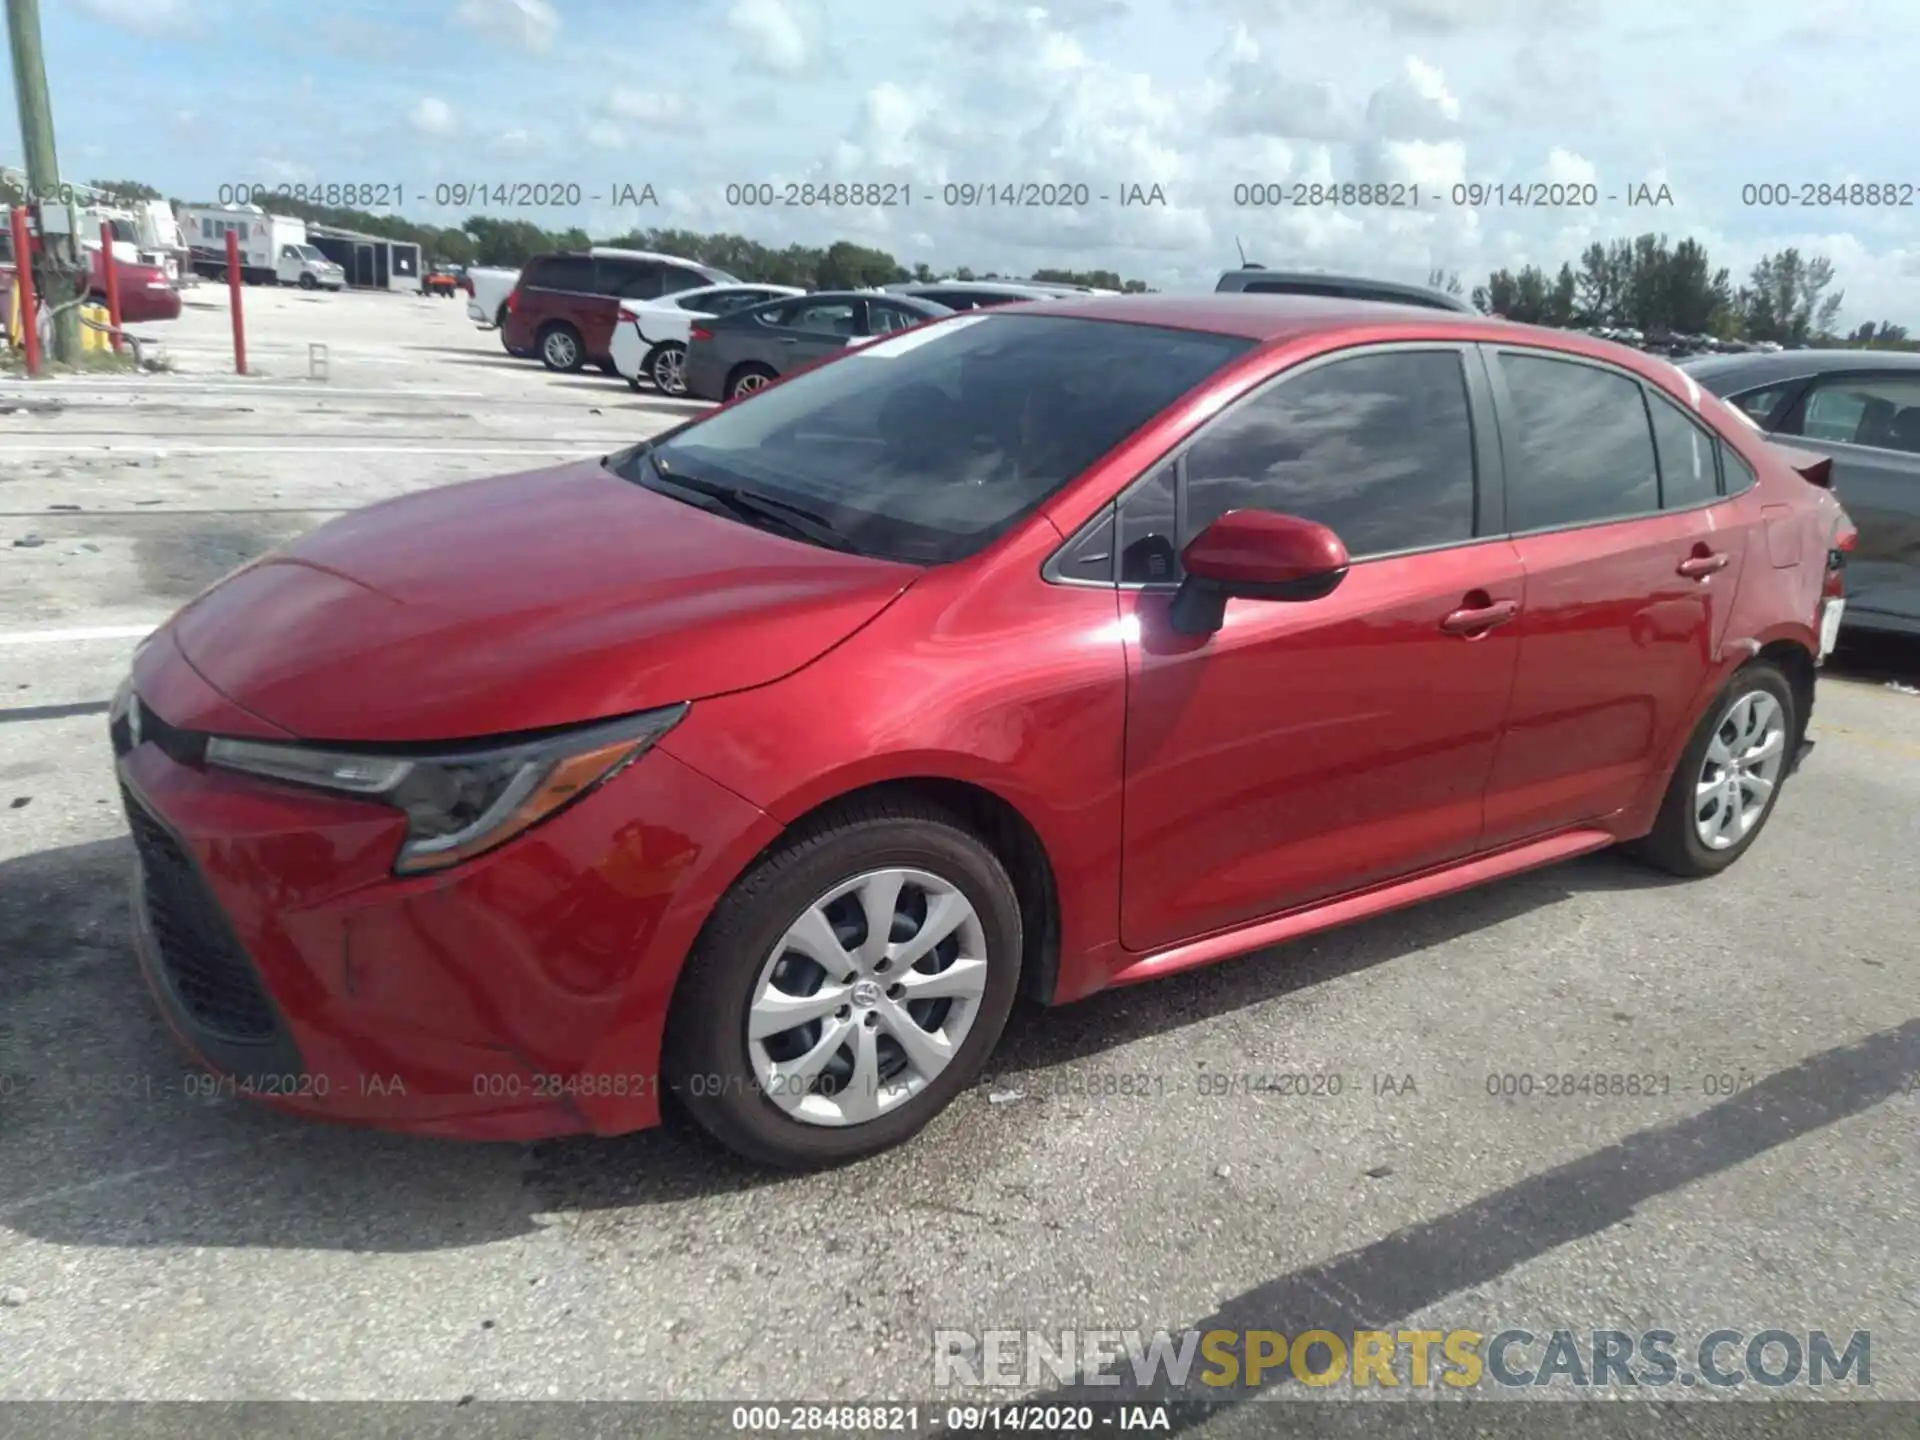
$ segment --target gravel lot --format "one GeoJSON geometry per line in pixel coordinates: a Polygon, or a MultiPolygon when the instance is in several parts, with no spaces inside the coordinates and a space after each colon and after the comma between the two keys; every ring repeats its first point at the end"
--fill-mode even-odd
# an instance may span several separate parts
{"type": "Polygon", "coordinates": [[[0,1399],[910,1398],[932,1396],[934,1329],[1093,1327],[1672,1329],[1687,1343],[1714,1329],[1872,1332],[1873,1397],[1920,1401],[1920,1191],[1914,1186],[1920,1084],[1920,707],[1914,651],[1884,648],[1846,659],[1821,685],[1813,756],[1752,855],[1719,880],[1678,885],[1603,855],[1164,983],[1016,1018],[995,1073],[907,1149],[825,1177],[770,1179],[738,1167],[678,1127],[616,1140],[498,1147],[429,1142],[301,1122],[180,1092],[187,1067],[138,984],[123,909],[129,851],[101,716],[138,635],[234,565],[343,509],[426,486],[604,451],[667,425],[690,408],[594,374],[553,377],[469,324],[462,302],[248,290],[254,377],[232,376],[223,291],[205,285],[165,336],[178,368],[169,376],[0,383],[0,1392],[0,1399]],[[1664,1074],[1658,1096],[1493,1098],[1488,1076],[1574,1071],[1664,1074]],[[1339,1094],[1251,1093],[1205,1076],[1337,1075],[1339,1094]],[[327,380],[308,379],[313,343],[327,346],[327,380]]]}

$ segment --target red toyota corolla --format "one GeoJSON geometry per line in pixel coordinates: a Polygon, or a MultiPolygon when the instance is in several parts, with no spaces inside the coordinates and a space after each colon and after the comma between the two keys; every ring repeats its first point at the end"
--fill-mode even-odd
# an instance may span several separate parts
{"type": "Polygon", "coordinates": [[[1666,363],[1579,336],[1424,310],[1280,296],[1079,299],[956,317],[877,343],[605,460],[439,488],[348,515],[227,577],[144,642],[111,722],[138,857],[135,908],[143,965],[173,1027],[239,1090],[297,1110],[457,1136],[517,1138],[651,1126],[668,1089],[721,1141],[758,1161],[799,1167],[864,1154],[913,1134],[978,1074],[1018,994],[1064,1003],[1623,841],[1681,875],[1711,875],[1751,846],[1803,750],[1817,667],[1838,626],[1848,524],[1817,457],[1782,451],[1666,363]]]}

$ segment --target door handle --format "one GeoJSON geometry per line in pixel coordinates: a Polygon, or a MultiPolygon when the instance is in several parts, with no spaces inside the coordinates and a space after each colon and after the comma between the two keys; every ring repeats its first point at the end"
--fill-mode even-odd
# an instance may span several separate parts
{"type": "Polygon", "coordinates": [[[1724,554],[1691,555],[1677,565],[1677,574],[1691,578],[1704,578],[1726,567],[1730,558],[1724,554]]]}
{"type": "Polygon", "coordinates": [[[790,336],[779,337],[782,344],[787,345],[798,344],[798,338],[790,336]]]}
{"type": "Polygon", "coordinates": [[[1519,611],[1518,601],[1504,600],[1482,605],[1457,609],[1446,616],[1441,622],[1441,629],[1451,635],[1473,636],[1484,633],[1513,619],[1519,611]]]}

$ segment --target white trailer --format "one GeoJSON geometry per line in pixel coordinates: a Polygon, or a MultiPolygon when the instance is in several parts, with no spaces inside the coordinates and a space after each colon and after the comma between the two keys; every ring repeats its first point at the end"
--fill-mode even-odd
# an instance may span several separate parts
{"type": "Polygon", "coordinates": [[[345,286],[345,272],[309,241],[306,222],[298,218],[271,215],[254,205],[231,205],[181,208],[179,219],[192,254],[194,272],[211,279],[225,279],[227,266],[226,236],[231,232],[237,236],[242,279],[249,284],[296,284],[306,289],[323,288],[337,290],[345,286]]]}

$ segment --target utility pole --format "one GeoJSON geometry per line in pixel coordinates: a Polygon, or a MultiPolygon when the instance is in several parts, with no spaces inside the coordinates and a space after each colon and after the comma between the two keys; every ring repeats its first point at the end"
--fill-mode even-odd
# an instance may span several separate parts
{"type": "MultiPolygon", "coordinates": [[[[43,59],[38,0],[6,0],[13,68],[28,186],[24,204],[41,215],[42,259],[38,267],[39,291],[50,308],[70,300],[72,270],[59,262],[77,263],[81,251],[72,235],[46,235],[45,210],[57,205],[62,214],[68,213],[67,199],[60,187],[49,93],[43,59]]],[[[76,362],[80,354],[79,312],[70,306],[53,319],[53,358],[66,363],[76,362]]]]}

